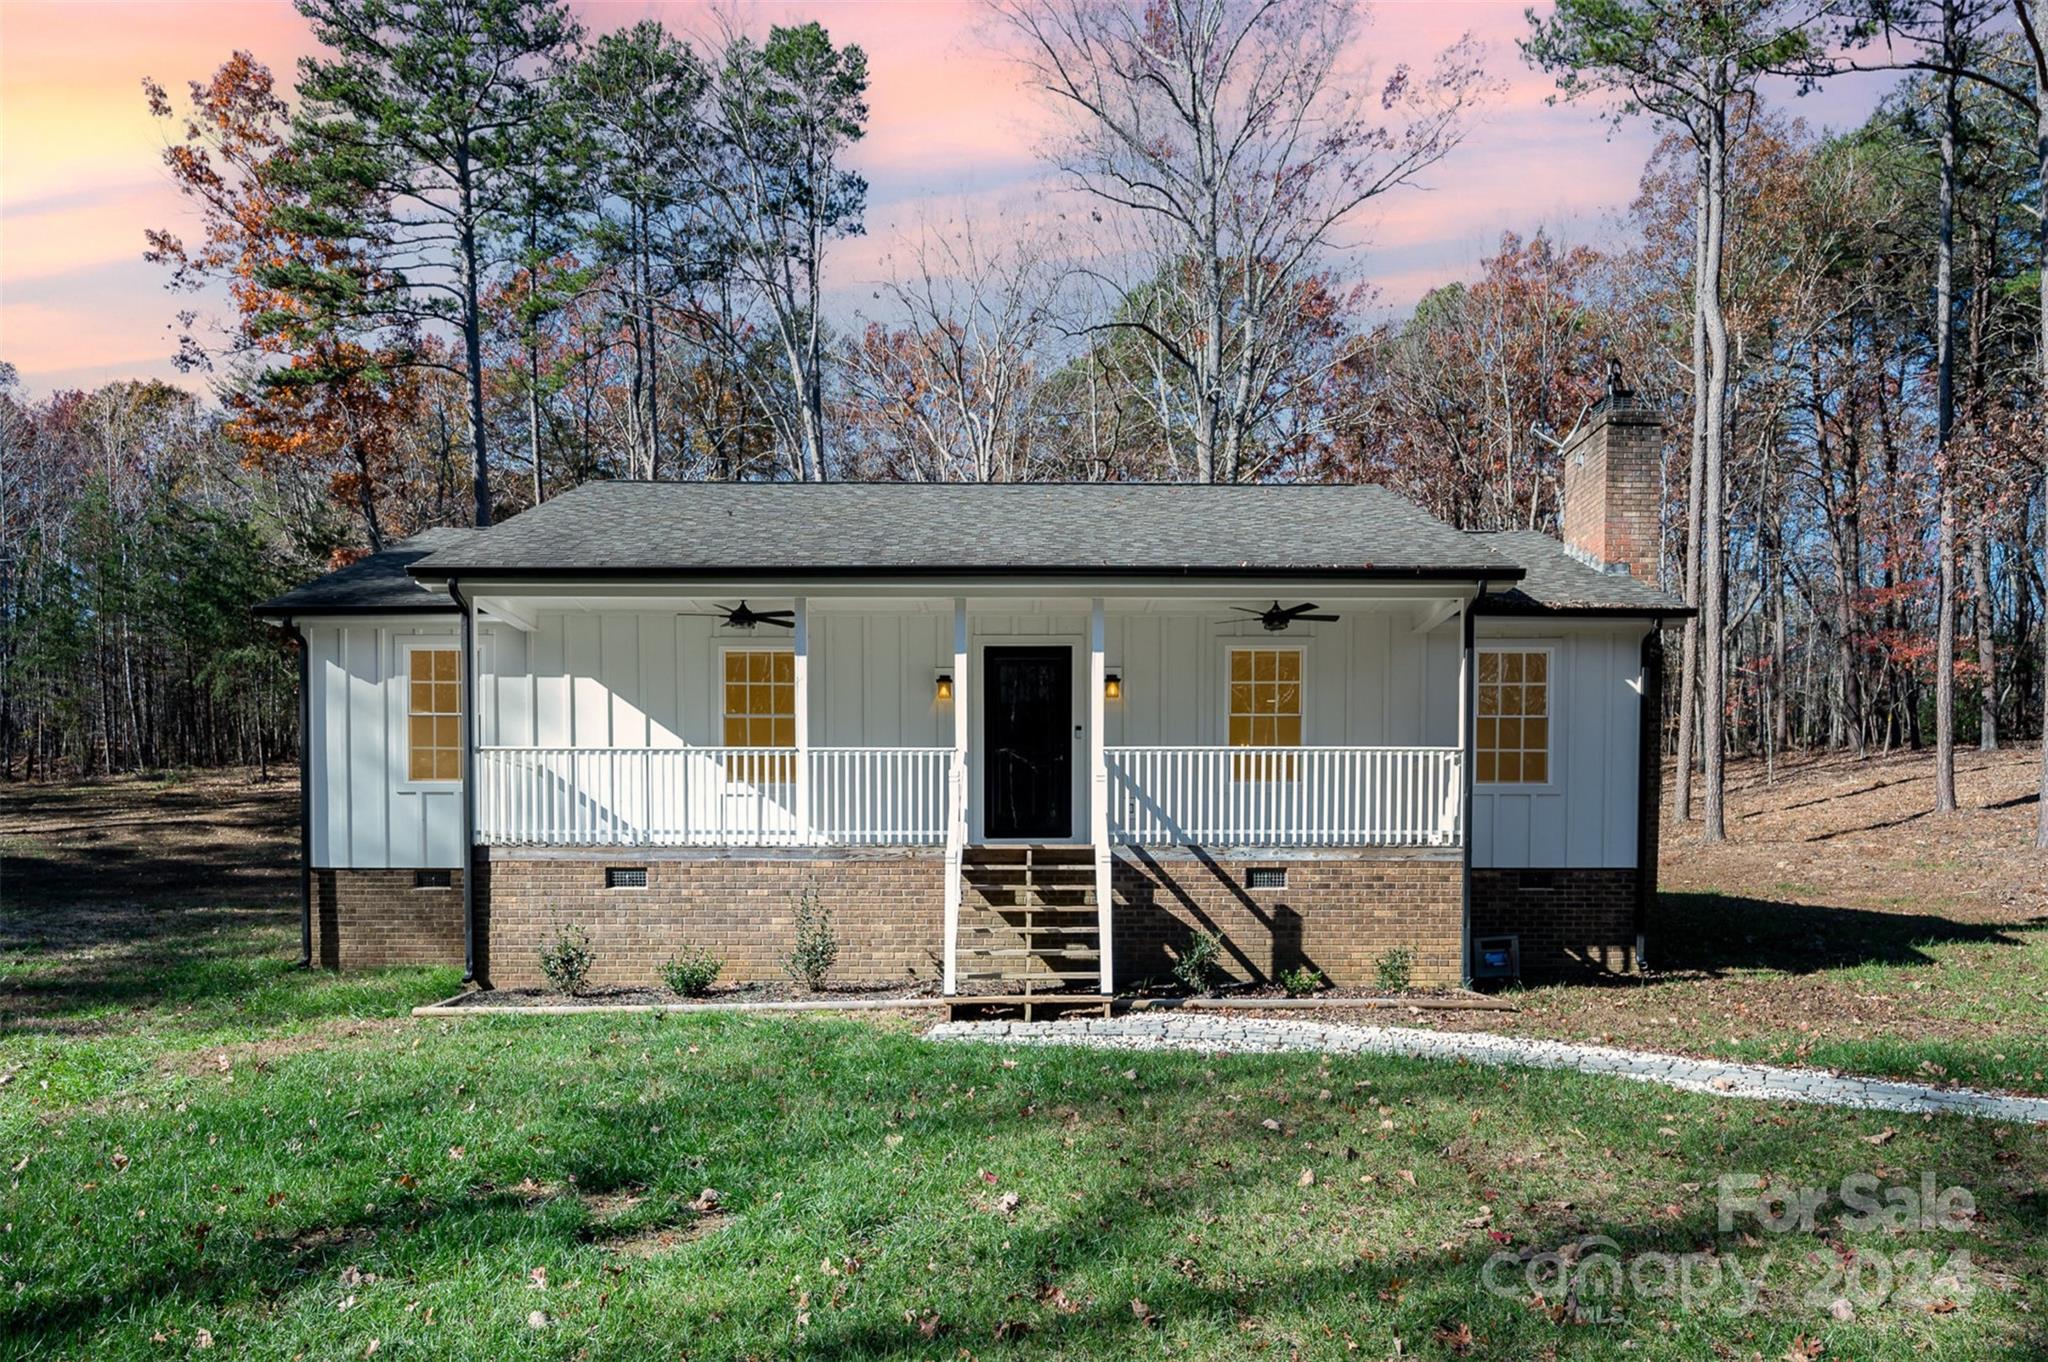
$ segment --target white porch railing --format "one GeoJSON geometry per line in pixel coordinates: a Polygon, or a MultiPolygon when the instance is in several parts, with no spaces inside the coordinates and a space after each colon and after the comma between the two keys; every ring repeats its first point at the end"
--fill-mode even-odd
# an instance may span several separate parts
{"type": "Polygon", "coordinates": [[[1444,747],[1150,747],[1107,748],[1110,837],[1118,845],[1330,846],[1334,845],[1455,846],[1460,843],[1462,751],[1444,747]]]}
{"type": "Polygon", "coordinates": [[[737,846],[938,844],[944,841],[949,748],[813,748],[808,751],[809,826],[799,820],[796,775],[798,754],[789,748],[601,748],[493,746],[477,749],[477,833],[485,845],[737,846]]]}

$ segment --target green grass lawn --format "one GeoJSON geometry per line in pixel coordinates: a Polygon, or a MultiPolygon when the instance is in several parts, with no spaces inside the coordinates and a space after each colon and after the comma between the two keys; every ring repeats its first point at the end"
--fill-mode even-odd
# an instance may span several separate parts
{"type": "Polygon", "coordinates": [[[184,929],[41,967],[30,951],[8,955],[10,1011],[0,1043],[7,1180],[0,1194],[0,1354],[11,1357],[510,1358],[1276,1357],[1743,1358],[2040,1357],[2048,1346],[2048,1133],[2004,1126],[1759,1106],[1571,1076],[1363,1059],[1114,1054],[929,1045],[904,1021],[601,1017],[375,1023],[448,985],[429,971],[336,979],[291,971],[289,934],[201,913],[184,929]],[[1972,1191],[1978,1214],[1963,1230],[1847,1230],[1825,1213],[1810,1232],[1716,1225],[1715,1179],[1730,1173],[1831,1188],[1854,1172],[1917,1187],[1922,1172],[1972,1191]],[[1568,1246],[1601,1235],[1647,1276],[1617,1296],[1532,1295],[1521,1269],[1495,1270],[1505,1296],[1482,1288],[1490,1254],[1568,1246]],[[1660,1289],[1662,1267],[1685,1255],[1700,1293],[1684,1300],[1660,1289]],[[1740,1313],[1733,1265],[1765,1281],[1756,1309],[1740,1313]],[[1940,1271],[1958,1249],[1972,1260],[1959,1282],[1940,1271]]]}
{"type": "MultiPolygon", "coordinates": [[[[909,1020],[585,1017],[411,1021],[407,1008],[455,989],[447,969],[333,976],[298,971],[289,799],[226,777],[10,791],[0,926],[0,1357],[370,1359],[1327,1357],[1729,1359],[2043,1358],[2048,1340],[2048,1130],[1735,1102],[1566,1075],[1367,1059],[1154,1055],[927,1045],[909,1020]],[[1976,1211],[1956,1228],[1855,1226],[1837,1201],[1788,1232],[1717,1216],[1717,1179],[1745,1173],[1783,1194],[1867,1173],[1885,1188],[1965,1187],[1976,1211]],[[1571,1292],[1500,1253],[1578,1256],[1571,1292]]],[[[1526,991],[1521,1013],[1482,1015],[1488,1026],[1740,1054],[2037,1088],[2048,941],[2026,870],[1986,839],[1967,873],[1874,862],[1871,838],[1802,841],[1796,826],[1737,864],[1705,854],[1666,900],[1670,973],[1647,985],[1526,991]],[[2018,885],[2005,907],[1941,894],[1990,870],[2018,885]],[[1750,898],[1712,892],[1729,884],[1776,886],[1750,898]],[[1871,897],[1913,892],[1909,912],[1871,897]]]]}

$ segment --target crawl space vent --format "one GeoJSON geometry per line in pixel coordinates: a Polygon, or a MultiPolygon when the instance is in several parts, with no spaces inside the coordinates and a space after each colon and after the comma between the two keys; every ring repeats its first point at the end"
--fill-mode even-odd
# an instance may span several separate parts
{"type": "Polygon", "coordinates": [[[1287,887],[1287,870],[1281,867],[1252,867],[1247,870],[1246,879],[1247,887],[1251,889],[1283,889],[1287,887]]]}
{"type": "Polygon", "coordinates": [[[645,888],[647,884],[647,871],[645,867],[612,867],[607,869],[605,882],[607,888],[645,888]]]}

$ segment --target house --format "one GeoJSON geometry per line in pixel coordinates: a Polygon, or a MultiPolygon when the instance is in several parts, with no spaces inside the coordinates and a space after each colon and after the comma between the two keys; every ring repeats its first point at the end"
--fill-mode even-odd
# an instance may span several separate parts
{"type": "Polygon", "coordinates": [[[1377,961],[1403,949],[1417,983],[1450,985],[1507,962],[1530,974],[1637,968],[1656,865],[1661,628],[1687,611],[1656,586],[1660,432],[1654,413],[1618,391],[1591,413],[1566,449],[1564,544],[1539,533],[1467,534],[1377,486],[590,483],[485,531],[431,531],[260,606],[302,642],[308,957],[331,967],[456,961],[501,987],[536,983],[539,950],[561,924],[592,932],[596,982],[645,982],[686,946],[715,950],[732,978],[775,978],[790,944],[793,896],[810,883],[835,913],[845,980],[936,979],[949,992],[1058,985],[1107,993],[1163,974],[1193,930],[1217,931],[1232,975],[1261,980],[1304,964],[1340,984],[1372,983],[1377,961]]]}

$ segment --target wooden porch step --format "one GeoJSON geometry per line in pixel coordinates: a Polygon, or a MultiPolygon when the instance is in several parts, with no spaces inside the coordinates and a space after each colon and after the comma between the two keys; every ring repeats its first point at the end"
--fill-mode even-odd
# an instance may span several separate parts
{"type": "Polygon", "coordinates": [[[1115,1000],[1102,994],[1079,991],[1029,994],[960,995],[948,1000],[948,1020],[986,1016],[992,1012],[1021,1010],[1024,1021],[1036,1020],[1041,1016],[1067,1016],[1084,1013],[1106,1017],[1111,1016],[1115,1000]]]}
{"type": "Polygon", "coordinates": [[[1086,912],[1093,913],[1097,905],[1093,890],[1064,890],[1056,900],[1047,900],[1042,893],[1001,889],[989,890],[969,884],[968,888],[972,889],[986,907],[998,910],[1033,910],[1055,914],[1086,912]]]}
{"type": "Polygon", "coordinates": [[[1081,886],[1093,883],[1093,865],[1007,865],[967,865],[962,868],[963,879],[970,883],[1011,886],[1032,884],[1050,886],[1081,886]]]}
{"type": "Polygon", "coordinates": [[[992,949],[980,948],[965,952],[973,958],[980,959],[1028,957],[1035,959],[1059,958],[1064,960],[1083,959],[1100,959],[1101,951],[1096,947],[1014,947],[992,949]]]}
{"type": "Polygon", "coordinates": [[[1099,926],[1092,922],[1085,924],[1031,924],[1019,926],[1008,926],[1000,933],[987,929],[975,929],[977,935],[992,937],[1000,935],[1005,938],[1018,935],[1035,936],[1094,936],[1099,934],[1099,926]]]}
{"type": "Polygon", "coordinates": [[[1093,848],[1087,843],[1076,844],[986,845],[970,845],[962,849],[963,864],[982,866],[1018,866],[1029,864],[1046,866],[1084,864],[1093,864],[1093,848]]]}
{"type": "Polygon", "coordinates": [[[1085,971],[1042,971],[1020,972],[1009,971],[997,972],[988,971],[962,972],[957,977],[968,980],[991,980],[1001,982],[1020,982],[1040,980],[1100,980],[1100,971],[1089,970],[1085,971]]]}

